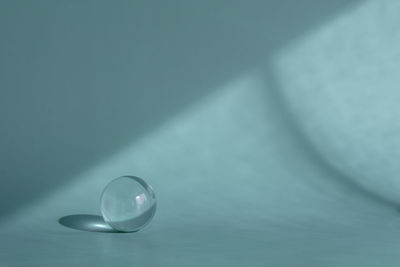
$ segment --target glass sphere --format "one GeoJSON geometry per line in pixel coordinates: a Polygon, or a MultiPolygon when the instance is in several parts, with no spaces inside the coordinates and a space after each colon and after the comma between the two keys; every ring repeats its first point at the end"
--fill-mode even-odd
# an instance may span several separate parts
{"type": "Polygon", "coordinates": [[[146,183],[143,179],[133,176],[122,176],[111,181],[104,189],[101,196],[101,212],[105,221],[113,228],[116,230],[124,232],[129,232],[138,231],[149,223],[155,214],[156,208],[156,200],[155,195],[150,185],[146,183]]]}

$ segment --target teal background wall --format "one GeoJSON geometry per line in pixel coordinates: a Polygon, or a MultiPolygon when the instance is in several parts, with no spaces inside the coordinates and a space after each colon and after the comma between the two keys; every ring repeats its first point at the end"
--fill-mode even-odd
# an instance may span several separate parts
{"type": "Polygon", "coordinates": [[[137,266],[398,266],[399,236],[397,142],[398,18],[399,5],[394,1],[284,1],[72,1],[0,2],[0,9],[0,79],[0,161],[0,265],[11,266],[137,266]],[[137,233],[121,234],[102,231],[103,223],[98,217],[100,192],[112,178],[127,174],[143,177],[155,188],[159,209],[150,225],[137,233]],[[58,223],[65,215],[83,219],[74,222],[82,231],[58,223]]]}
{"type": "Polygon", "coordinates": [[[311,27],[349,5],[349,1],[308,1],[293,1],[167,1],[34,1],[2,1],[0,5],[1,63],[1,91],[0,106],[1,126],[0,141],[1,153],[0,210],[5,214],[70,180],[75,175],[122,148],[128,143],[139,138],[161,123],[220,86],[263,61],[272,53],[311,27]]]}

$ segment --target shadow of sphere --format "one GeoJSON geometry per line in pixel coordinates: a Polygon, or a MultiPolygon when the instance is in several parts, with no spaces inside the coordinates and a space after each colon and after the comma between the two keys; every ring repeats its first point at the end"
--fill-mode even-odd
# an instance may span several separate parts
{"type": "Polygon", "coordinates": [[[97,215],[78,214],[76,215],[70,215],[62,217],[57,221],[65,227],[77,230],[93,232],[112,233],[123,233],[114,229],[106,223],[102,217],[97,215]]]}

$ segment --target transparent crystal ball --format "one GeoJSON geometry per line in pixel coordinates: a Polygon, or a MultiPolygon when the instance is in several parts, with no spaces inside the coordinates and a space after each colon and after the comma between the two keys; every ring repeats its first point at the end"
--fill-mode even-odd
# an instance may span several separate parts
{"type": "Polygon", "coordinates": [[[101,212],[106,223],[116,230],[124,232],[129,232],[138,231],[149,223],[155,214],[156,208],[156,199],[152,187],[142,179],[134,176],[123,176],[115,179],[108,183],[101,195],[101,212]]]}

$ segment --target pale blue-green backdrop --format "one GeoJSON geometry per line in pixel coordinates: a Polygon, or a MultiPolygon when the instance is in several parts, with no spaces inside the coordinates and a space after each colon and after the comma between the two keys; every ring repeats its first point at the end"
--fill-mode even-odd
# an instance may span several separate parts
{"type": "Polygon", "coordinates": [[[393,0],[330,1],[326,0],[213,1],[0,1],[0,266],[358,266],[397,266],[400,259],[400,220],[397,205],[400,201],[399,160],[399,114],[400,4],[393,0]],[[100,190],[113,178],[126,174],[141,176],[153,186],[158,200],[158,210],[151,224],[140,232],[127,234],[108,232],[98,215],[100,190]]]}

